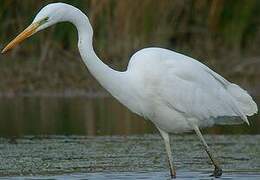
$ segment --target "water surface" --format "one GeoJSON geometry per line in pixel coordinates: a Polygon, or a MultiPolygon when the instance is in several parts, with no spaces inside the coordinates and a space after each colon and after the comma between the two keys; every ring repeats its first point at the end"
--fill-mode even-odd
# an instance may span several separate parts
{"type": "MultiPolygon", "coordinates": [[[[95,180],[104,179],[168,179],[169,175],[165,149],[163,142],[157,131],[151,123],[132,113],[112,98],[56,97],[15,97],[13,98],[0,98],[0,179],[91,179],[95,180]]],[[[250,118],[251,126],[244,125],[228,126],[219,126],[206,129],[203,132],[208,143],[223,166],[224,172],[222,179],[260,179],[260,131],[260,119],[258,114],[250,118]]],[[[179,135],[172,135],[171,141],[174,161],[177,167],[177,175],[179,179],[211,179],[210,175],[213,169],[207,156],[203,150],[198,139],[193,133],[179,135]]]]}
{"type": "MultiPolygon", "coordinates": [[[[169,175],[164,145],[159,135],[153,135],[109,136],[48,136],[43,137],[37,136],[28,136],[11,141],[5,138],[0,138],[0,147],[1,151],[0,158],[0,171],[1,179],[5,179],[9,178],[16,179],[97,179],[167,179],[169,175]]],[[[260,179],[260,135],[205,135],[206,139],[221,163],[224,170],[223,179],[260,179]]],[[[171,139],[174,162],[177,167],[177,176],[181,179],[192,179],[196,178],[203,179],[210,179],[210,175],[213,168],[211,165],[196,136],[192,135],[174,135],[171,139]]]]}
{"type": "MultiPolygon", "coordinates": [[[[130,112],[113,98],[96,98],[74,97],[15,97],[13,98],[0,98],[0,136],[9,137],[14,137],[26,135],[40,135],[44,134],[75,135],[131,135],[149,133],[158,133],[150,121],[144,119],[130,112]]],[[[219,134],[260,134],[260,115],[256,115],[249,118],[251,126],[246,125],[220,126],[206,129],[204,133],[219,134]]]]}

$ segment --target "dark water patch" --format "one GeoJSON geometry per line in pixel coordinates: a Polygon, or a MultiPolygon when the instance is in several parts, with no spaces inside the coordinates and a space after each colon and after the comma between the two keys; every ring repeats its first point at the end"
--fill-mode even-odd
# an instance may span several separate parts
{"type": "MultiPolygon", "coordinates": [[[[130,112],[113,98],[95,98],[73,97],[69,98],[59,97],[17,97],[13,98],[0,98],[0,136],[5,137],[10,137],[10,142],[15,144],[15,138],[20,136],[29,135],[53,135],[58,134],[69,135],[73,134],[78,135],[90,135],[94,136],[99,135],[128,135],[150,133],[157,132],[152,123],[130,112]]],[[[248,126],[245,124],[241,125],[223,126],[217,126],[204,130],[204,133],[223,134],[260,134],[260,115],[256,115],[248,119],[252,125],[248,126]]]]}

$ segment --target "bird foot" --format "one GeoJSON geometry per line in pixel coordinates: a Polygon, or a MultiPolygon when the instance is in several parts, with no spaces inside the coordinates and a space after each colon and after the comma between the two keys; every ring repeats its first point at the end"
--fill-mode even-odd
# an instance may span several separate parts
{"type": "Polygon", "coordinates": [[[171,179],[176,179],[176,171],[175,170],[171,170],[171,179]]]}
{"type": "Polygon", "coordinates": [[[175,175],[171,175],[171,179],[176,179],[176,173],[175,175]]]}
{"type": "Polygon", "coordinates": [[[210,176],[213,177],[217,178],[221,177],[222,173],[222,169],[218,167],[215,167],[213,174],[210,176]]]}

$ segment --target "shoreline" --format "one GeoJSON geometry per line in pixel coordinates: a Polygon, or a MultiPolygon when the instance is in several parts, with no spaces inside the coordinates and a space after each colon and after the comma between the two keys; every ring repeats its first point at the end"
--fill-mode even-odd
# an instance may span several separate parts
{"type": "Polygon", "coordinates": [[[65,90],[63,91],[42,91],[24,92],[10,92],[12,91],[6,92],[0,92],[0,98],[10,98],[27,97],[32,98],[41,97],[60,98],[74,98],[78,97],[91,98],[109,98],[110,96],[108,92],[104,91],[98,91],[98,92],[82,90],[65,90]]]}

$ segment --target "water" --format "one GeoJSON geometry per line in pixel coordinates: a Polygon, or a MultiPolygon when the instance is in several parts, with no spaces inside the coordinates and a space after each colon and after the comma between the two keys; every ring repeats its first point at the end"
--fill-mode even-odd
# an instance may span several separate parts
{"type": "MultiPolygon", "coordinates": [[[[47,136],[43,137],[27,136],[11,141],[5,138],[0,138],[0,147],[1,151],[0,160],[0,171],[1,179],[11,178],[14,179],[101,179],[168,179],[169,175],[164,145],[159,135],[156,134],[152,135],[111,136],[47,136]]],[[[260,179],[260,135],[205,135],[206,139],[221,163],[224,170],[223,179],[260,179]]],[[[172,149],[175,163],[177,167],[177,176],[181,179],[192,179],[196,178],[203,179],[210,179],[212,168],[206,154],[201,147],[199,142],[196,136],[190,134],[188,135],[176,135],[172,136],[172,149]]]]}
{"type": "MultiPolygon", "coordinates": [[[[151,123],[131,113],[114,99],[108,98],[82,98],[76,97],[72,98],[50,97],[22,97],[18,98],[0,98],[0,180],[5,179],[91,179],[95,180],[104,179],[169,179],[169,173],[163,141],[151,123]]],[[[260,134],[260,119],[258,115],[250,118],[251,126],[242,125],[230,126],[221,126],[205,129],[203,132],[208,143],[221,163],[224,171],[222,179],[260,179],[260,134]]],[[[198,138],[192,133],[180,135],[172,135],[171,141],[174,161],[177,167],[177,179],[211,179],[210,175],[213,169],[207,156],[201,147],[198,138]]]]}
{"type": "Polygon", "coordinates": [[[92,135],[117,135],[136,134],[151,133],[156,131],[153,126],[149,121],[145,121],[137,115],[131,113],[124,107],[115,100],[111,98],[87,98],[75,97],[77,98],[47,97],[34,98],[21,97],[17,98],[0,98],[0,136],[5,136],[5,137],[29,135],[56,134],[63,134],[92,135]]]}
{"type": "MultiPolygon", "coordinates": [[[[165,180],[170,179],[167,173],[165,172],[138,172],[140,173],[132,172],[127,172],[125,173],[99,173],[77,174],[73,174],[54,176],[47,176],[49,177],[44,176],[30,177],[31,176],[19,177],[10,177],[7,179],[12,180],[20,180],[24,179],[29,180],[54,180],[52,179],[59,180],[103,180],[101,179],[108,180],[131,180],[135,179],[144,180],[165,180]]],[[[260,178],[259,174],[251,173],[238,173],[234,175],[234,173],[230,172],[228,172],[220,178],[217,179],[230,180],[230,179],[245,180],[256,180],[260,178]]],[[[211,180],[215,178],[210,177],[208,172],[203,173],[195,172],[180,172],[177,178],[177,179],[189,180],[193,179],[194,180],[198,179],[203,180],[211,180]]],[[[0,178],[1,179],[6,179],[4,178],[0,178]]]]}
{"type": "MultiPolygon", "coordinates": [[[[40,135],[44,134],[81,135],[124,135],[158,133],[150,121],[145,120],[138,116],[130,112],[113,98],[88,98],[76,97],[72,98],[56,97],[16,97],[14,98],[0,98],[0,136],[9,137],[19,137],[25,135],[40,135]]],[[[219,134],[260,134],[260,115],[256,115],[249,118],[251,126],[247,126],[246,124],[233,126],[220,126],[206,129],[204,133],[219,134]]]]}

